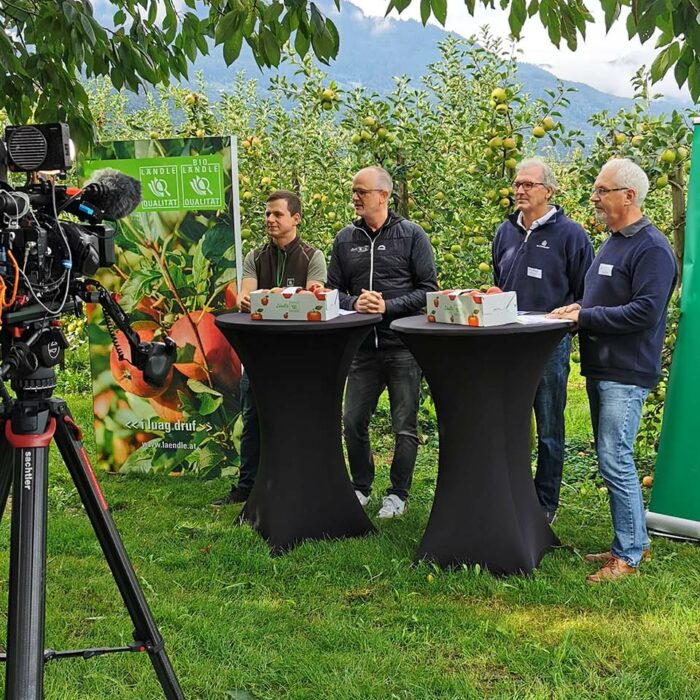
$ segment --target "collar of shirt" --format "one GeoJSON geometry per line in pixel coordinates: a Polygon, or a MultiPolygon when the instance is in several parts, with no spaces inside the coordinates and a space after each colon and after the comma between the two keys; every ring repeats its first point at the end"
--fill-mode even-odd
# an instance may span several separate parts
{"type": "Polygon", "coordinates": [[[556,212],[556,207],[551,204],[549,210],[541,217],[532,222],[531,226],[527,230],[523,223],[523,216],[522,212],[519,212],[517,222],[520,227],[529,233],[535,229],[540,227],[546,223],[556,212]]]}
{"type": "Polygon", "coordinates": [[[634,235],[639,231],[644,228],[648,225],[651,224],[651,220],[647,216],[643,215],[639,220],[625,227],[618,232],[622,235],[626,237],[630,237],[634,235]]]}
{"type": "Polygon", "coordinates": [[[375,230],[371,229],[364,219],[360,218],[355,225],[360,228],[361,228],[369,235],[374,238],[380,234],[390,223],[392,223],[395,216],[393,211],[389,210],[387,217],[380,227],[375,230]]]}

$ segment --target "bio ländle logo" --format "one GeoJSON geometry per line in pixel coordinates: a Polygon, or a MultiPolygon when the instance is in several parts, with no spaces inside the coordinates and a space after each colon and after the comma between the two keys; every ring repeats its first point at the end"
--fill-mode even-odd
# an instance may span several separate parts
{"type": "Polygon", "coordinates": [[[202,196],[208,195],[213,196],[214,194],[211,188],[210,184],[209,179],[203,176],[194,177],[190,182],[190,185],[197,195],[202,196]]]}

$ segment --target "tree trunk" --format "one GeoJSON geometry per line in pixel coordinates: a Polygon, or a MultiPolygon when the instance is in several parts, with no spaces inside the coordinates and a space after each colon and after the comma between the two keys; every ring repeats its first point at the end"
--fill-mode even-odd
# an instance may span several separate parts
{"type": "Polygon", "coordinates": [[[398,180],[396,193],[397,197],[397,213],[405,218],[408,218],[409,204],[409,195],[405,172],[403,155],[399,152],[396,157],[397,169],[400,172],[404,173],[400,180],[398,180]]]}
{"type": "Polygon", "coordinates": [[[685,236],[686,206],[686,197],[685,174],[682,167],[677,167],[671,178],[672,194],[673,245],[679,271],[678,284],[680,285],[682,272],[685,236]]]}

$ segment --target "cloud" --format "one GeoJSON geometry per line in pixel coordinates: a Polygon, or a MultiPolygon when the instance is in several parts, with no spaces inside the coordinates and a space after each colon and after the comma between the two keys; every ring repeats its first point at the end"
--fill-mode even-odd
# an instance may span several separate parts
{"type": "MultiPolygon", "coordinates": [[[[565,48],[558,49],[551,43],[546,30],[535,16],[525,23],[518,47],[520,51],[518,60],[542,67],[561,79],[580,82],[615,95],[629,97],[633,95],[632,77],[642,64],[650,66],[656,54],[653,37],[643,46],[637,38],[628,39],[625,22],[628,11],[623,9],[619,19],[609,32],[605,32],[603,10],[594,6],[591,10],[595,23],[588,25],[585,41],[581,40],[575,53],[565,48]]],[[[488,25],[492,35],[508,40],[510,33],[506,10],[488,9],[478,6],[474,16],[470,16],[462,0],[448,0],[448,14],[445,29],[467,37],[478,34],[482,25],[488,25]]],[[[690,101],[688,88],[679,89],[670,74],[661,82],[653,86],[653,91],[690,101]]],[[[359,7],[365,17],[371,18],[384,15],[386,0],[352,0],[352,5],[359,7]]],[[[396,21],[419,20],[420,1],[414,0],[409,8],[400,15],[393,11],[392,16],[396,21]]],[[[431,23],[440,26],[431,18],[431,23]]]]}

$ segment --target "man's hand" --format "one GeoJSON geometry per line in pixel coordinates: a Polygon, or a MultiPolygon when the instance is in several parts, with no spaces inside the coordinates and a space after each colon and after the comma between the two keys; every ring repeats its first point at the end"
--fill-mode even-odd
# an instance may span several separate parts
{"type": "Polygon", "coordinates": [[[239,311],[249,313],[251,309],[250,302],[250,294],[246,294],[239,297],[239,311]]]}
{"type": "Polygon", "coordinates": [[[555,318],[571,320],[577,323],[581,306],[580,304],[575,303],[556,308],[546,315],[549,318],[555,318]]]}
{"type": "Polygon", "coordinates": [[[363,289],[354,306],[355,310],[360,313],[377,313],[382,314],[385,312],[386,308],[385,302],[382,296],[381,292],[371,291],[363,289]]]}

